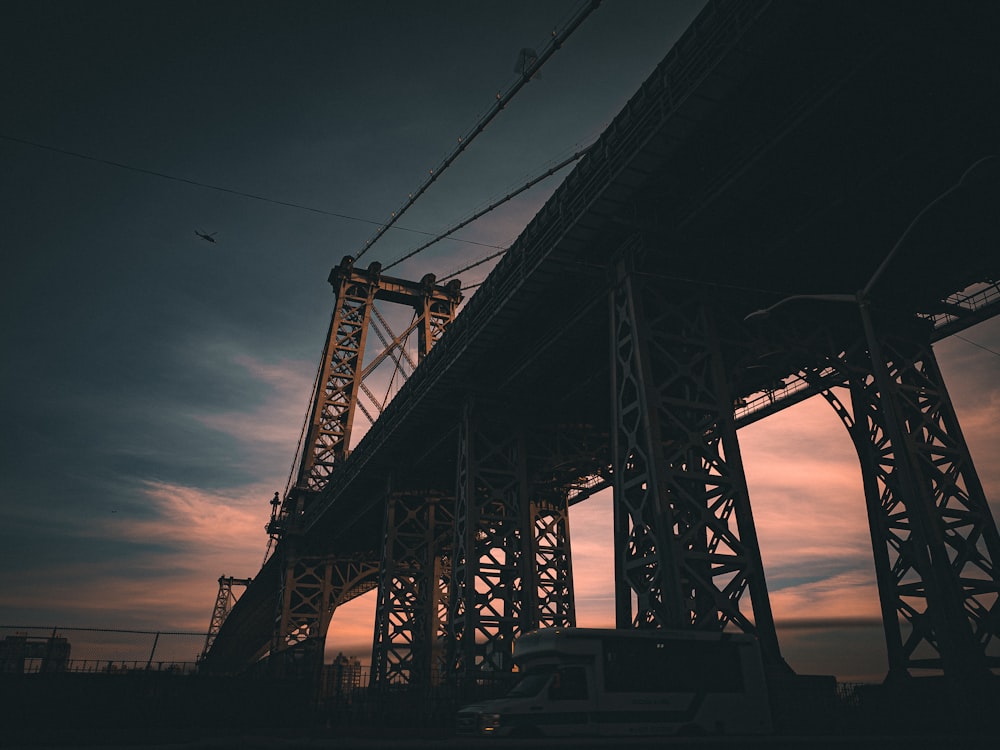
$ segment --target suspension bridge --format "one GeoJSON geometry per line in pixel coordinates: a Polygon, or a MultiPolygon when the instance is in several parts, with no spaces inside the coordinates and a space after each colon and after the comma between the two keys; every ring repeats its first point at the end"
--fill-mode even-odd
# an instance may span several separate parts
{"type": "Polygon", "coordinates": [[[377,589],[372,684],[420,689],[447,680],[459,685],[512,670],[512,640],[531,629],[575,624],[570,522],[574,503],[613,487],[616,625],[620,628],[736,629],[756,635],[771,673],[790,673],[777,637],[738,440],[739,429],[812,396],[828,400],[858,448],[891,681],[931,673],[973,691],[1000,666],[1000,537],[936,361],[932,345],[1000,311],[1000,108],[990,104],[1000,82],[999,7],[985,2],[946,8],[902,3],[722,2],[711,1],[465,303],[460,283],[394,278],[361,253],[346,256],[330,271],[334,310],[295,480],[275,502],[269,524],[274,550],[238,599],[215,617],[203,668],[228,674],[265,667],[280,676],[316,674],[338,605],[377,589]],[[405,359],[403,340],[415,332],[419,341],[409,377],[391,402],[366,401],[364,376],[379,362],[405,359]],[[413,309],[412,324],[398,336],[381,323],[376,303],[413,309]],[[360,412],[374,423],[353,449],[350,439],[360,412]]]}

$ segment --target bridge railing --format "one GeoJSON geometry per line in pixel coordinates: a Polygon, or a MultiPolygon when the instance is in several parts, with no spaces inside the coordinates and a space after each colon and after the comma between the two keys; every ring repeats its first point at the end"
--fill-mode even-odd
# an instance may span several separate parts
{"type": "Polygon", "coordinates": [[[928,316],[933,322],[936,338],[940,338],[994,315],[1000,306],[1000,280],[977,284],[967,289],[947,297],[943,302],[947,307],[944,311],[928,316]]]}
{"type": "MultiPolygon", "coordinates": [[[[68,661],[57,670],[60,673],[119,674],[125,674],[139,672],[158,672],[176,674],[194,674],[197,670],[197,662],[192,662],[131,660],[81,659],[68,661]]],[[[26,659],[24,665],[22,674],[30,674],[53,673],[51,667],[46,667],[43,659],[26,659]]]]}
{"type": "Polygon", "coordinates": [[[797,372],[775,383],[774,387],[760,391],[738,401],[735,405],[735,421],[737,427],[742,427],[753,423],[769,415],[800,402],[824,390],[843,384],[847,378],[836,368],[828,367],[813,373],[797,372]]]}

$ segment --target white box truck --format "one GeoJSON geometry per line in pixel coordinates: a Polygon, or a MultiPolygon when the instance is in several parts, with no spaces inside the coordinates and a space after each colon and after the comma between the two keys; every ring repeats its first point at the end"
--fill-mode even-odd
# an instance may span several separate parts
{"type": "Polygon", "coordinates": [[[514,660],[521,678],[506,696],[462,708],[458,713],[456,728],[461,735],[498,736],[634,736],[653,735],[762,734],[771,732],[771,716],[759,644],[754,637],[741,633],[652,630],[617,630],[570,628],[548,628],[525,634],[514,643],[514,660]]]}

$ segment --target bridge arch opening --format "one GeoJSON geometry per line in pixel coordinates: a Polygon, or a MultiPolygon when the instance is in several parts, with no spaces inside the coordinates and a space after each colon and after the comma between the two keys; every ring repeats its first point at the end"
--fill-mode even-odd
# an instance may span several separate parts
{"type": "Polygon", "coordinates": [[[334,612],[326,636],[324,651],[324,664],[332,664],[340,654],[352,661],[357,659],[363,671],[366,675],[370,669],[372,653],[372,638],[374,630],[375,612],[378,596],[377,589],[374,589],[338,606],[334,612]]]}
{"type": "MultiPolygon", "coordinates": [[[[862,479],[857,452],[840,418],[822,397],[814,397],[740,429],[739,438],[777,632],[785,658],[796,672],[806,674],[833,673],[843,681],[879,682],[885,677],[887,661],[862,479]]],[[[838,397],[849,402],[849,396],[838,388],[838,397]]]]}

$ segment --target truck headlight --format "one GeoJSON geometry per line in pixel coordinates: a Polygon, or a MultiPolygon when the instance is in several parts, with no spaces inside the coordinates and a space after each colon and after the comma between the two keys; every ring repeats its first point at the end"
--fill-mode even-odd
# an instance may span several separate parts
{"type": "Polygon", "coordinates": [[[485,713],[480,715],[479,727],[482,733],[488,734],[493,732],[500,727],[500,721],[501,717],[499,713],[485,713]]]}

